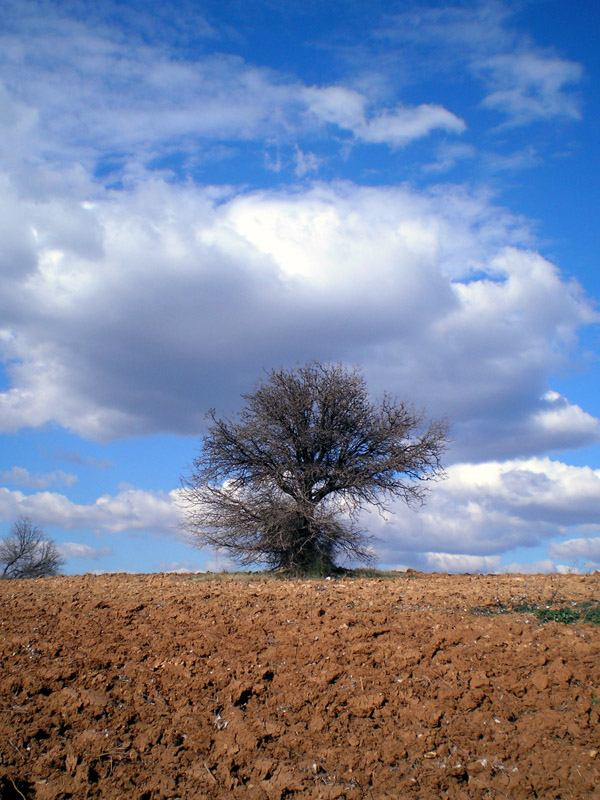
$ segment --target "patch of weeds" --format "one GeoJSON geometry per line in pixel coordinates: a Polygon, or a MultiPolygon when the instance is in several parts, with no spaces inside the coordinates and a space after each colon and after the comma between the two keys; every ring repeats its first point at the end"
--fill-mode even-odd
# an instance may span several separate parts
{"type": "Polygon", "coordinates": [[[578,622],[584,622],[594,624],[600,624],[600,602],[594,601],[587,602],[554,608],[544,607],[531,604],[521,604],[509,606],[500,603],[491,606],[475,607],[471,609],[471,613],[481,616],[492,616],[511,613],[530,614],[534,616],[542,623],[555,622],[566,624],[572,624],[578,622]]]}
{"type": "Polygon", "coordinates": [[[517,603],[519,604],[512,605],[509,609],[510,612],[524,614],[535,614],[541,607],[532,604],[526,603],[517,603]]]}
{"type": "Polygon", "coordinates": [[[533,610],[533,614],[542,622],[556,622],[566,624],[571,624],[581,620],[581,612],[575,608],[571,607],[564,607],[555,609],[547,608],[538,608],[533,610]]]}
{"type": "Polygon", "coordinates": [[[470,609],[471,613],[480,616],[494,616],[502,614],[507,614],[515,610],[503,604],[498,603],[490,606],[477,606],[470,609]]]}
{"type": "Polygon", "coordinates": [[[585,603],[582,603],[580,607],[582,612],[582,620],[589,623],[600,625],[600,602],[589,602],[585,603]]]}
{"type": "Polygon", "coordinates": [[[533,611],[534,615],[542,622],[546,622],[553,621],[565,624],[571,624],[577,622],[584,622],[594,624],[600,624],[600,602],[588,601],[587,602],[559,608],[535,608],[533,611]]]}

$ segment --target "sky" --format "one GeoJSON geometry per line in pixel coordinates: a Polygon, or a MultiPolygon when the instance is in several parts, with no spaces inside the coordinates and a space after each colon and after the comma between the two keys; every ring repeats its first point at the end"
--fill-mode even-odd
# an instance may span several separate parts
{"type": "Polygon", "coordinates": [[[599,185],[600,121],[599,5],[591,0],[546,0],[441,2],[233,0],[48,1],[3,0],[0,34],[0,536],[25,515],[54,538],[65,558],[65,573],[215,570],[233,567],[226,554],[199,549],[182,532],[177,492],[201,446],[208,409],[235,416],[241,397],[273,368],[298,366],[314,358],[360,368],[375,399],[386,391],[452,426],[445,481],[435,484],[421,510],[392,502],[386,515],[365,512],[360,522],[371,536],[379,566],[453,572],[562,572],[600,569],[599,185]]]}

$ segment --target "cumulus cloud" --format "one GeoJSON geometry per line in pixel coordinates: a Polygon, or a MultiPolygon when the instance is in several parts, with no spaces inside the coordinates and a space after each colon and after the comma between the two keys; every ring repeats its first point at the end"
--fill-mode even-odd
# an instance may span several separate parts
{"type": "Polygon", "coordinates": [[[96,188],[94,197],[82,203],[79,194],[33,199],[11,187],[0,201],[36,233],[28,239],[27,252],[2,279],[0,349],[11,385],[0,396],[0,425],[5,432],[55,422],[86,437],[99,439],[158,431],[199,433],[208,407],[230,411],[242,391],[249,390],[264,368],[319,358],[361,364],[374,391],[389,390],[452,420],[455,458],[472,459],[529,454],[588,443],[599,437],[598,421],[548,387],[548,373],[558,371],[575,349],[577,329],[596,320],[594,309],[576,284],[563,279],[555,265],[523,246],[529,237],[522,221],[490,203],[487,198],[450,187],[421,192],[402,187],[361,187],[346,183],[285,190],[242,193],[166,183],[156,177],[125,193],[96,188]],[[73,219],[68,229],[55,222],[65,215],[73,219]]]}
{"type": "Polygon", "coordinates": [[[424,561],[427,568],[432,571],[448,573],[463,573],[467,572],[482,573],[493,573],[499,570],[501,560],[499,556],[476,556],[461,554],[436,552],[436,553],[424,553],[424,561]]]}
{"type": "Polygon", "coordinates": [[[157,566],[158,571],[167,573],[184,574],[195,574],[203,572],[206,572],[206,569],[199,569],[197,565],[190,562],[166,561],[160,561],[157,566]]]}
{"type": "Polygon", "coordinates": [[[85,528],[96,532],[117,533],[139,531],[171,535],[178,531],[179,514],[176,502],[177,491],[167,492],[151,492],[133,488],[111,495],[100,496],[93,504],[77,504],[62,494],[44,491],[27,495],[20,491],[0,487],[0,519],[9,521],[23,515],[36,520],[36,524],[56,526],[66,530],[85,528]]]}
{"type": "Polygon", "coordinates": [[[593,537],[571,539],[551,547],[551,552],[554,557],[571,558],[576,557],[589,558],[600,563],[600,535],[593,537]]]}
{"type": "Polygon", "coordinates": [[[492,505],[504,513],[518,517],[527,522],[567,527],[577,525],[600,523],[600,471],[587,467],[574,466],[548,458],[533,458],[525,460],[513,460],[475,465],[457,464],[449,468],[449,483],[441,487],[442,491],[451,491],[455,497],[462,497],[464,503],[476,495],[481,505],[492,505]]]}
{"type": "MultiPolygon", "coordinates": [[[[343,85],[311,86],[223,53],[174,60],[170,49],[149,37],[129,39],[106,23],[93,25],[48,9],[43,25],[19,3],[12,4],[0,43],[0,107],[2,120],[0,190],[0,360],[4,363],[9,386],[0,393],[0,430],[7,432],[54,422],[87,438],[103,439],[161,431],[199,433],[208,407],[230,411],[266,367],[295,364],[313,357],[361,365],[375,392],[389,390],[453,422],[452,459],[472,460],[546,452],[597,441],[600,423],[587,412],[553,392],[548,377],[576,355],[577,329],[598,319],[578,285],[563,278],[557,267],[531,250],[532,240],[523,221],[494,205],[488,197],[449,186],[424,191],[343,183],[254,192],[176,182],[144,168],[165,145],[186,158],[201,145],[289,137],[290,165],[300,177],[317,171],[321,157],[296,145],[295,133],[330,134],[332,125],[341,140],[400,146],[438,129],[459,133],[465,124],[449,110],[434,104],[407,106],[367,99],[367,92],[343,85]],[[92,174],[109,168],[113,158],[120,188],[108,188],[92,174]]],[[[474,24],[494,23],[490,58],[501,55],[513,40],[505,32],[502,8],[483,8],[474,24]]],[[[429,31],[449,25],[457,42],[471,22],[457,10],[437,10],[429,31]]],[[[545,72],[535,60],[528,63],[528,81],[545,72]]],[[[469,149],[445,151],[450,160],[471,155],[469,149]]],[[[544,86],[562,87],[560,79],[540,79],[544,86]]]]}
{"type": "MultiPolygon", "coordinates": [[[[581,564],[587,569],[595,569],[600,570],[600,534],[590,537],[583,537],[571,539],[551,545],[550,549],[550,553],[553,558],[565,560],[581,564]]],[[[600,525],[596,528],[600,531],[600,525]]]]}
{"type": "MultiPolygon", "coordinates": [[[[554,571],[561,565],[554,562],[577,562],[583,559],[592,564],[596,556],[597,540],[590,538],[555,541],[571,533],[600,525],[600,470],[569,465],[549,458],[528,459],[474,464],[455,464],[447,469],[447,479],[433,486],[425,506],[419,510],[408,509],[401,503],[393,504],[385,515],[367,513],[361,519],[362,527],[374,535],[380,560],[385,563],[404,563],[422,568],[456,571],[500,571],[500,555],[516,548],[550,545],[550,556],[544,569],[539,563],[535,570],[554,571]]],[[[513,563],[508,571],[524,571],[513,563]]]]}

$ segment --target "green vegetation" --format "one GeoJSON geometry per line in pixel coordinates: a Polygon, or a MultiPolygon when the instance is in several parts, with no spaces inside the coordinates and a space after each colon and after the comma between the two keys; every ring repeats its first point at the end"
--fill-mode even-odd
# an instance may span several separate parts
{"type": "Polygon", "coordinates": [[[491,616],[510,613],[531,614],[543,623],[554,622],[565,624],[572,624],[578,622],[600,624],[600,601],[587,601],[582,603],[552,608],[552,607],[529,604],[521,604],[510,606],[500,603],[493,606],[476,607],[471,609],[472,613],[483,616],[491,616]]]}
{"type": "Polygon", "coordinates": [[[582,614],[581,619],[586,622],[598,625],[600,624],[600,602],[596,601],[597,602],[590,602],[581,604],[580,607],[582,614]]]}
{"type": "Polygon", "coordinates": [[[547,608],[542,608],[534,609],[532,613],[542,622],[557,622],[565,624],[570,624],[579,621],[580,617],[580,612],[572,607],[564,607],[555,609],[547,608]]]}

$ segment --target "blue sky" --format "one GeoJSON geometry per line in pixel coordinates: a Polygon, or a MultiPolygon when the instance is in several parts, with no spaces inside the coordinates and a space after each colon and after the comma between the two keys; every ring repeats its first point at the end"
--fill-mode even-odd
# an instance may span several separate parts
{"type": "Polygon", "coordinates": [[[600,411],[598,229],[600,141],[598,5],[591,2],[304,2],[8,2],[0,22],[0,531],[7,532],[17,516],[29,516],[55,538],[66,558],[66,572],[186,570],[228,567],[226,555],[195,549],[179,530],[178,485],[199,449],[208,408],[235,414],[240,398],[269,369],[319,358],[361,367],[375,396],[386,390],[452,423],[447,475],[418,513],[393,504],[386,516],[364,514],[381,565],[452,571],[560,571],[600,569],[600,411]]]}

